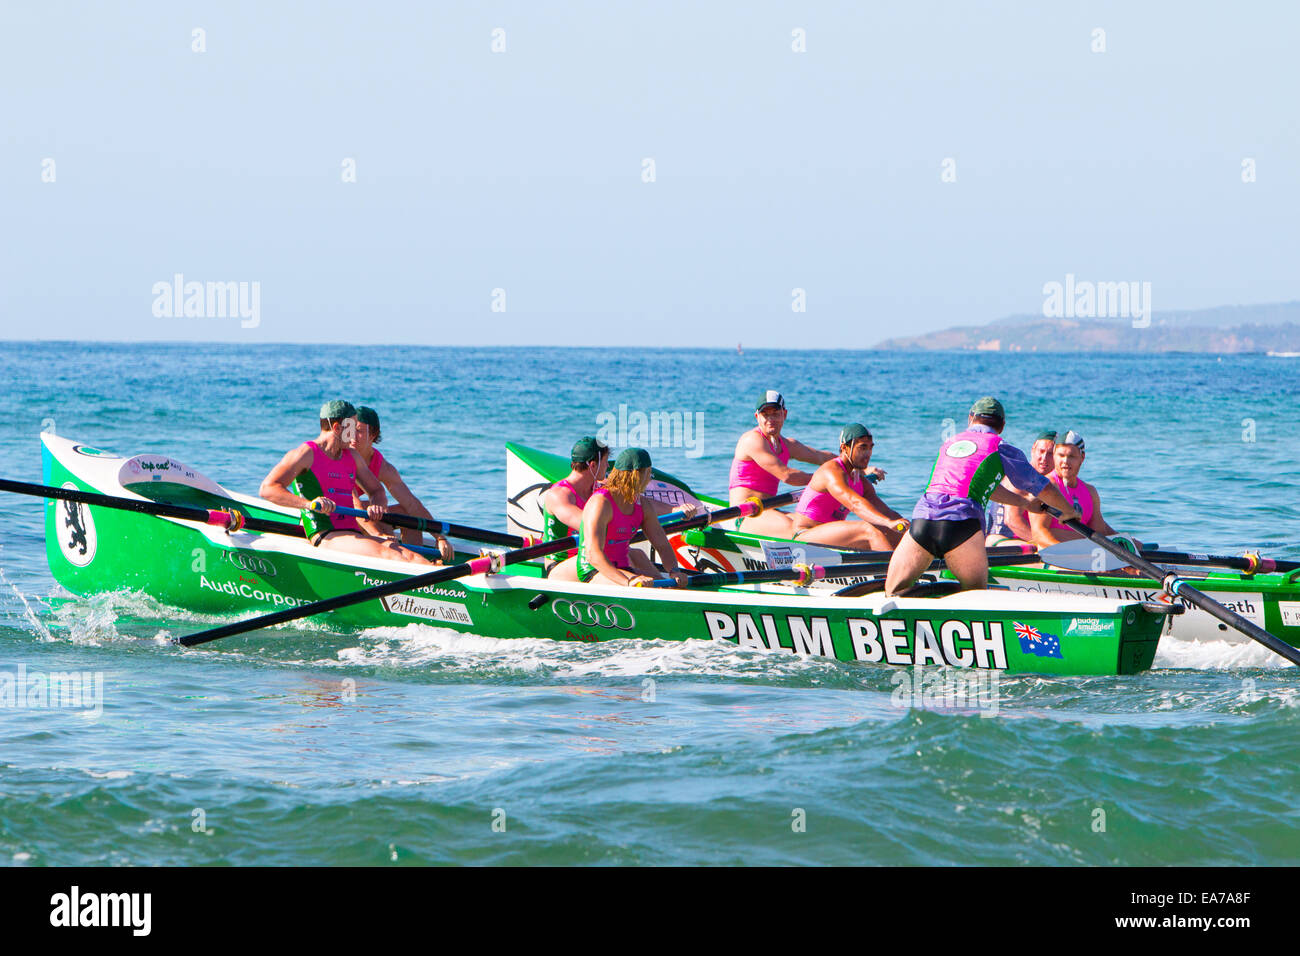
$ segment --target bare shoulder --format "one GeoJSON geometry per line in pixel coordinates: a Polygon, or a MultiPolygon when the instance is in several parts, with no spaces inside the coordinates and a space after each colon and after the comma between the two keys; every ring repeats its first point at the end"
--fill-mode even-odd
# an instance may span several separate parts
{"type": "Polygon", "coordinates": [[[303,468],[310,466],[314,455],[314,450],[306,441],[286,452],[280,462],[281,466],[292,466],[303,468]]]}
{"type": "Polygon", "coordinates": [[[548,502],[560,503],[564,502],[576,504],[576,497],[569,486],[556,483],[551,486],[545,493],[545,497],[548,502]]]}
{"type": "Polygon", "coordinates": [[[741,435],[736,444],[736,456],[738,457],[743,454],[748,454],[759,449],[762,440],[757,431],[753,429],[749,429],[741,435]]]}

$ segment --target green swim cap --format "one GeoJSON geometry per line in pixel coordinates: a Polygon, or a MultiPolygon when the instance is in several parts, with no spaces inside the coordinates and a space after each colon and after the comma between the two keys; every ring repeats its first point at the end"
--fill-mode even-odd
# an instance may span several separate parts
{"type": "Polygon", "coordinates": [[[760,397],[755,406],[755,411],[759,411],[763,408],[769,405],[775,405],[782,409],[786,408],[783,396],[779,391],[769,389],[762,392],[760,397]]]}
{"type": "Polygon", "coordinates": [[[638,471],[645,468],[651,467],[651,458],[646,450],[639,448],[629,448],[621,451],[611,466],[611,470],[626,471],[638,471]]]}
{"type": "Polygon", "coordinates": [[[378,414],[374,409],[366,406],[358,406],[356,409],[356,418],[359,423],[366,424],[371,431],[372,441],[378,441],[380,432],[380,423],[378,414]]]}
{"type": "Polygon", "coordinates": [[[1056,441],[1058,433],[1054,430],[1043,430],[1034,437],[1034,443],[1045,440],[1056,441]]]}
{"type": "Polygon", "coordinates": [[[972,416],[986,416],[1001,421],[1005,421],[1005,413],[1002,404],[995,398],[986,396],[977,400],[972,406],[969,413],[972,416]]]}
{"type": "Polygon", "coordinates": [[[585,463],[598,460],[600,455],[608,452],[608,446],[594,437],[587,436],[578,440],[573,447],[571,453],[571,463],[585,463]]]}
{"type": "Polygon", "coordinates": [[[355,407],[345,400],[335,399],[324,403],[320,409],[319,419],[336,420],[354,417],[357,413],[355,407]]]}
{"type": "Polygon", "coordinates": [[[872,438],[871,434],[865,426],[857,423],[853,423],[843,427],[840,434],[840,445],[851,445],[856,441],[862,438],[872,438]]]}

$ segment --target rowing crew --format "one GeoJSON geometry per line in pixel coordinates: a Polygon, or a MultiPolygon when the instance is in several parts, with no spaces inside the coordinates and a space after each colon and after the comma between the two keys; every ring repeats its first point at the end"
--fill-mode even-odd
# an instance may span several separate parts
{"type": "MultiPolygon", "coordinates": [[[[1080,520],[1091,529],[1105,535],[1116,534],[1102,515],[1100,495],[1096,488],[1078,476],[1085,459],[1085,443],[1083,437],[1072,429],[1059,436],[1055,431],[1040,431],[1031,448],[1030,461],[1036,471],[1048,479],[1080,515],[1080,520]]],[[[1058,519],[1040,511],[1031,511],[1022,506],[995,503],[988,508],[986,545],[992,547],[1013,539],[1030,542],[1040,549],[1080,537],[1078,533],[1067,527],[1058,519]]]]}
{"type": "Polygon", "coordinates": [[[402,479],[397,469],[374,445],[381,440],[379,417],[373,408],[357,407],[341,399],[326,402],[319,411],[319,435],[289,451],[265,478],[258,493],[269,502],[301,510],[304,531],[310,544],[361,555],[405,561],[415,564],[440,564],[453,558],[453,551],[446,538],[438,534],[432,559],[421,552],[422,532],[404,528],[400,536],[382,520],[388,508],[388,492],[392,493],[399,510],[406,515],[431,519],[431,515],[402,479]],[[357,508],[367,511],[364,519],[336,512],[338,508],[357,508]]]}
{"type": "Polygon", "coordinates": [[[1056,432],[1041,432],[1032,446],[1032,462],[1018,449],[1000,439],[1006,416],[1000,401],[990,397],[978,400],[969,412],[967,430],[952,437],[941,448],[926,489],[908,523],[885,505],[867,482],[885,478],[883,470],[868,467],[874,443],[869,430],[856,423],[841,430],[839,456],[811,448],[781,434],[787,415],[784,397],[774,389],[763,392],[755,409],[757,426],[737,441],[729,485],[731,503],[776,494],[780,482],[806,487],[794,515],[773,510],[736,522],[738,530],[847,548],[893,551],[885,592],[892,594],[910,587],[934,558],[944,558],[965,588],[987,585],[987,546],[1006,543],[1011,537],[1042,548],[1081,536],[1063,523],[1075,517],[1102,535],[1115,533],[1102,516],[1099,493],[1077,476],[1084,459],[1084,439],[1071,430],[1058,442],[1056,432]],[[790,459],[819,464],[813,475],[789,467],[790,459]],[[1060,519],[1043,512],[1041,501],[1063,512],[1060,519]],[[985,539],[986,509],[991,520],[985,539]],[[845,520],[851,512],[861,521],[845,520]]]}

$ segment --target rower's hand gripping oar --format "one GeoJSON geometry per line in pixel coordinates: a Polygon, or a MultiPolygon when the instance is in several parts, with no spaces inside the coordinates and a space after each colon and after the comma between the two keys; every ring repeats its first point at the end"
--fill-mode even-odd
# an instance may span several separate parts
{"type": "MultiPolygon", "coordinates": [[[[380,521],[396,527],[407,528],[436,535],[442,535],[466,540],[517,548],[525,546],[530,542],[519,536],[408,515],[387,510],[380,521]]],[[[331,513],[360,518],[369,518],[366,510],[336,505],[331,513]]],[[[315,504],[321,499],[316,499],[311,510],[323,513],[315,504]]]]}
{"type": "MultiPolygon", "coordinates": [[[[1300,650],[1282,641],[1224,606],[1180,579],[1176,573],[1159,567],[1141,555],[1134,554],[1090,528],[1076,518],[1063,522],[1069,527],[1092,541],[1096,546],[1120,559],[1152,578],[1158,580],[1166,593],[1184,600],[1267,647],[1294,664],[1300,667],[1300,650]]],[[[1040,501],[1040,508],[1060,520],[1062,512],[1040,501]]]]}
{"type": "MultiPolygon", "coordinates": [[[[296,607],[285,609],[179,638],[176,643],[185,646],[194,646],[218,639],[404,592],[465,576],[498,572],[504,566],[543,557],[569,549],[577,544],[577,535],[529,546],[513,551],[476,558],[471,561],[296,607]]],[[[795,493],[788,493],[761,501],[752,500],[734,507],[664,524],[664,529],[674,531],[703,526],[716,521],[761,513],[764,508],[787,503],[793,499],[795,493]]],[[[645,532],[639,532],[632,540],[641,540],[645,532]]]]}

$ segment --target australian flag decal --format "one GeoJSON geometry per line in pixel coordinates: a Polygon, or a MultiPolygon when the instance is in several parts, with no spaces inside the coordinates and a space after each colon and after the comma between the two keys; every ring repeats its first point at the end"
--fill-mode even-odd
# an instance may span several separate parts
{"type": "Polygon", "coordinates": [[[1020,643],[1022,652],[1043,657],[1063,658],[1060,648],[1060,642],[1058,636],[1051,634],[1045,634],[1030,625],[1015,622],[1013,626],[1020,643]]]}

